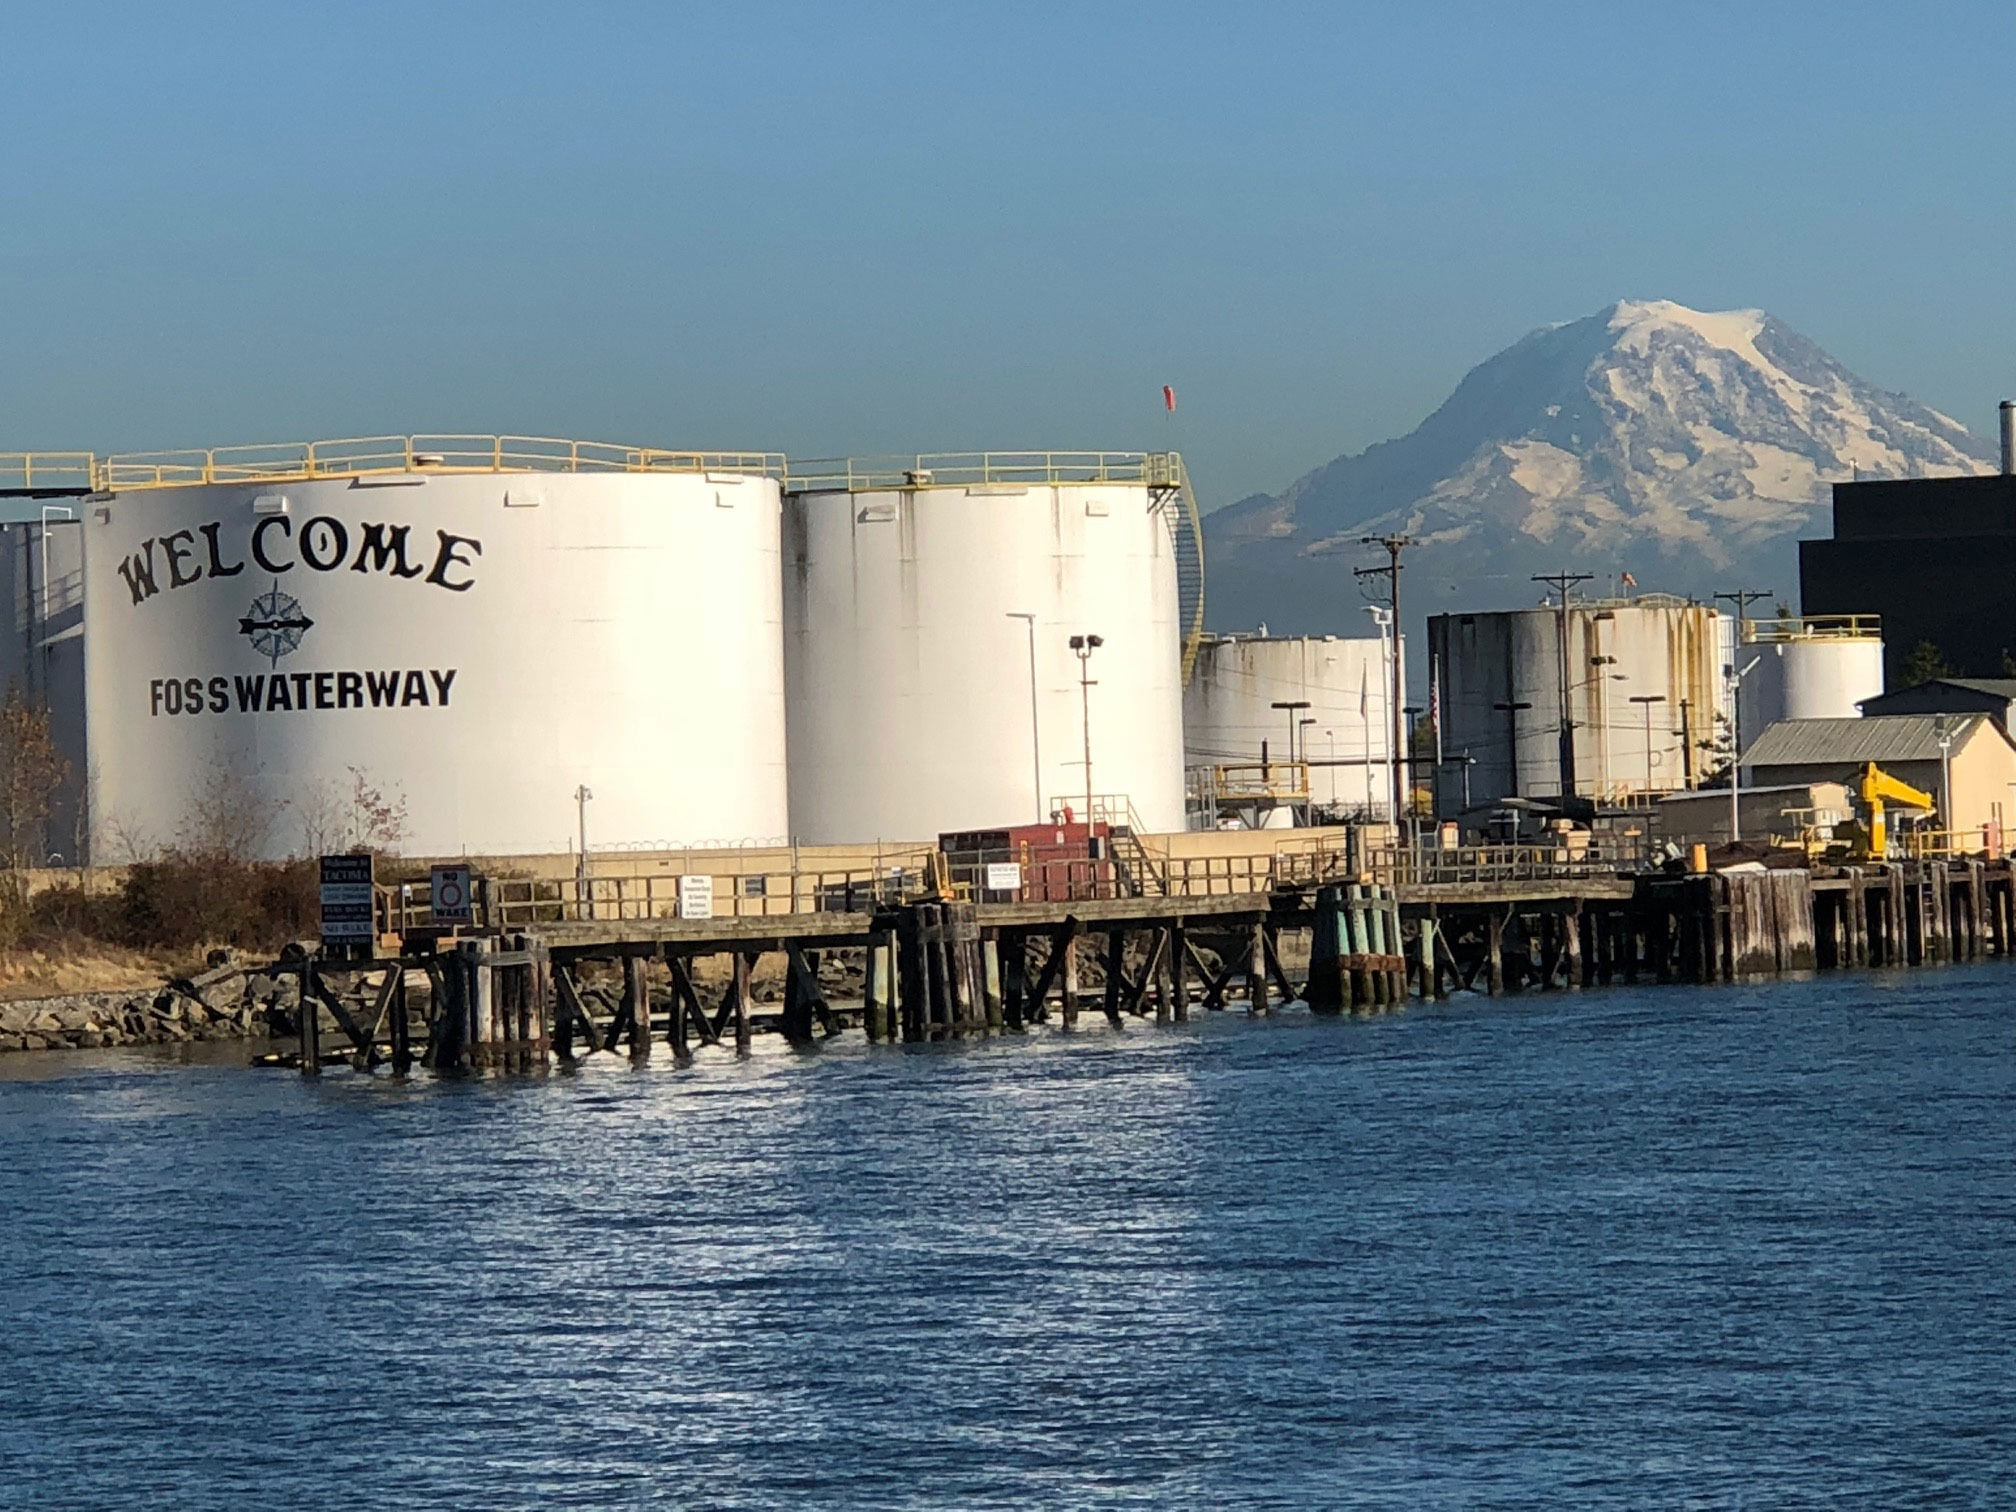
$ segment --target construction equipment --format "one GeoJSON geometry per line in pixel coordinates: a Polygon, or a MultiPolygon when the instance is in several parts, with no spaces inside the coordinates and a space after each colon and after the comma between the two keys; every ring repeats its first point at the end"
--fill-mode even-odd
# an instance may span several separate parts
{"type": "Polygon", "coordinates": [[[1928,794],[1886,773],[1872,762],[1864,764],[1859,778],[1858,789],[1864,820],[1856,853],[1858,859],[1880,861],[1887,857],[1886,805],[1895,805],[1927,814],[1936,810],[1935,800],[1928,794]]]}

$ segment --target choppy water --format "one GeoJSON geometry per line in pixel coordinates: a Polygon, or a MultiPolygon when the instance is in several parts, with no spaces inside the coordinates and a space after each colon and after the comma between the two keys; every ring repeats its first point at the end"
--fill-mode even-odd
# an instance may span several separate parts
{"type": "Polygon", "coordinates": [[[633,1072],[618,1063],[515,1086],[299,1077],[122,1055],[14,1058],[0,1094],[0,1505],[43,1508],[988,1507],[1992,1507],[2016,1496],[2016,972],[1990,967],[1706,990],[1650,989],[1466,1003],[1367,1023],[1222,1017],[1184,1028],[872,1052],[861,1044],[633,1072]]]}

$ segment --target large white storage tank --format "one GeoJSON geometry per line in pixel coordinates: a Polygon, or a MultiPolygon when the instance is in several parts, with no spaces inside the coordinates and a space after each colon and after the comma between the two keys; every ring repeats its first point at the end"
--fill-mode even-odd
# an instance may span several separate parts
{"type": "Polygon", "coordinates": [[[1309,762],[1310,800],[1317,807],[1384,814],[1391,808],[1391,673],[1385,641],[1376,637],[1279,637],[1263,634],[1208,637],[1201,644],[1184,698],[1185,761],[1199,775],[1226,766],[1283,761],[1295,755],[1309,762]],[[1278,703],[1307,703],[1303,709],[1276,709],[1278,703]]]}
{"type": "Polygon", "coordinates": [[[1698,781],[1727,759],[1724,618],[1712,607],[1649,592],[1634,598],[1587,600],[1526,610],[1434,616],[1428,623],[1431,656],[1438,676],[1444,762],[1437,799],[1442,810],[1481,805],[1509,797],[1552,799],[1565,795],[1617,801],[1638,793],[1676,791],[1698,781]]]}
{"type": "Polygon", "coordinates": [[[1829,616],[1747,621],[1742,625],[1743,649],[1738,665],[1746,667],[1740,711],[1744,747],[1772,724],[1785,719],[1858,718],[1860,702],[1884,692],[1883,645],[1879,620],[1873,616],[1829,616]]]}
{"type": "Polygon", "coordinates": [[[1182,526],[1180,460],[1165,454],[993,453],[795,466],[785,501],[785,619],[792,833],[800,843],[927,840],[941,833],[1035,822],[1066,806],[1082,819],[1089,787],[1084,757],[1088,706],[1094,817],[1166,832],[1184,826],[1179,595],[1176,544],[1182,526]],[[1069,639],[1095,635],[1102,641],[1083,668],[1093,685],[1081,690],[1081,662],[1069,639]]]}
{"type": "Polygon", "coordinates": [[[94,854],[177,839],[203,795],[232,790],[263,811],[258,847],[269,856],[301,852],[364,782],[406,807],[404,852],[417,855],[554,853],[574,848],[583,787],[589,843],[675,846],[777,841],[787,833],[779,544],[781,461],[760,456],[707,456],[502,438],[432,438],[110,462],[84,522],[86,689],[94,854]]]}

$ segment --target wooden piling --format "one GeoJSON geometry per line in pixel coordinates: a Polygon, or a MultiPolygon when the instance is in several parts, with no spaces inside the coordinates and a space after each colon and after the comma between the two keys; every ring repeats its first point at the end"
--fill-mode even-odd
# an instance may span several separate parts
{"type": "Polygon", "coordinates": [[[751,969],[753,957],[739,950],[732,952],[733,1016],[734,1043],[738,1055],[747,1055],[751,1045],[750,1027],[751,969]]]}
{"type": "Polygon", "coordinates": [[[1060,1015],[1062,1027],[1067,1030],[1076,1029],[1079,1009],[1079,965],[1078,938],[1075,933],[1065,939],[1060,995],[1060,1015]]]}
{"type": "Polygon", "coordinates": [[[985,1026],[989,1031],[999,1033],[1005,1026],[1005,1005],[999,945],[994,937],[983,937],[977,943],[981,961],[981,989],[985,1026]]]}
{"type": "Polygon", "coordinates": [[[780,1031],[789,1043],[802,1047],[814,1043],[813,1024],[814,1005],[817,995],[816,980],[808,980],[811,970],[803,951],[792,945],[786,952],[786,983],[783,1009],[779,1022],[780,1031]]]}
{"type": "Polygon", "coordinates": [[[1120,1008],[1125,981],[1124,973],[1125,931],[1118,929],[1107,930],[1106,949],[1104,967],[1105,975],[1103,1009],[1111,1027],[1121,1028],[1120,1008]]]}
{"type": "Polygon", "coordinates": [[[1027,935],[1020,931],[1004,931],[996,938],[1001,975],[1003,1028],[1013,1031],[1021,1031],[1026,1025],[1026,1000],[1028,984],[1028,956],[1027,935]]]}
{"type": "Polygon", "coordinates": [[[315,963],[311,960],[304,960],[299,971],[300,1003],[298,1014],[298,1026],[300,1045],[300,1069],[303,1075],[320,1075],[320,997],[315,963]]]}
{"type": "Polygon", "coordinates": [[[1434,911],[1434,905],[1430,905],[1430,911],[1419,920],[1417,942],[1419,979],[1422,999],[1428,1002],[1438,1001],[1442,997],[1437,940],[1440,922],[1434,911]]]}
{"type": "Polygon", "coordinates": [[[650,1027],[651,1020],[647,978],[643,960],[635,954],[625,954],[622,959],[623,995],[623,1009],[628,1025],[630,1057],[634,1062],[650,1058],[652,1045],[650,1027]]]}
{"type": "Polygon", "coordinates": [[[875,942],[867,948],[864,975],[864,1027],[870,1042],[880,1043],[893,1037],[893,1006],[896,945],[894,931],[881,931],[875,937],[875,942]]]}

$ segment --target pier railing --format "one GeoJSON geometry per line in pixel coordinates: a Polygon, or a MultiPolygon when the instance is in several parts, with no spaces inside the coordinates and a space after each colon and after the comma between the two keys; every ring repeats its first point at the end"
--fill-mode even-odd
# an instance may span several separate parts
{"type": "Polygon", "coordinates": [[[1368,869],[1375,880],[1385,884],[1490,883],[1623,875],[1647,870],[1648,856],[1640,837],[1601,844],[1569,846],[1541,845],[1500,845],[1450,848],[1385,848],[1372,851],[1368,869]]]}
{"type": "MultiPolygon", "coordinates": [[[[696,874],[569,878],[487,878],[480,881],[473,909],[477,926],[498,929],[529,929],[559,923],[598,923],[675,919],[685,917],[718,918],[786,917],[819,913],[857,913],[899,905],[928,887],[926,875],[916,868],[892,868],[813,872],[777,871],[706,876],[706,885],[695,892],[696,874]]],[[[447,927],[433,916],[430,883],[417,881],[380,887],[380,921],[390,933],[447,927]]]]}
{"type": "MultiPolygon", "coordinates": [[[[865,914],[937,896],[975,903],[1108,901],[1158,896],[1174,899],[1266,895],[1277,890],[1356,880],[1360,871],[1346,845],[1331,841],[1242,854],[1152,858],[1152,866],[1108,856],[1032,857],[1017,863],[1016,886],[996,888],[986,861],[931,854],[918,863],[826,871],[764,871],[597,877],[479,877],[468,924],[476,928],[516,930],[552,925],[664,920],[779,918],[825,913],[865,914]]],[[[447,928],[456,921],[435,919],[427,879],[379,886],[378,926],[386,934],[447,928]]]]}

